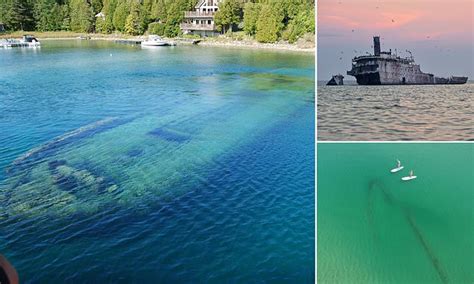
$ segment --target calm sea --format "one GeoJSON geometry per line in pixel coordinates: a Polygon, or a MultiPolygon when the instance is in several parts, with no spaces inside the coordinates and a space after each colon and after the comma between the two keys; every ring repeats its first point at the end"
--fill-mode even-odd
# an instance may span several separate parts
{"type": "Polygon", "coordinates": [[[43,41],[41,49],[18,49],[0,50],[0,184],[0,253],[6,255],[19,271],[21,280],[27,283],[84,282],[143,283],[169,282],[200,283],[261,283],[265,282],[314,283],[314,56],[277,52],[179,46],[168,48],[149,49],[106,42],[79,41],[43,41]]]}
{"type": "Polygon", "coordinates": [[[397,143],[358,143],[318,144],[318,186],[317,223],[318,283],[474,283],[474,216],[473,212],[474,188],[474,143],[397,143]],[[396,166],[396,159],[401,160],[404,170],[394,174],[389,171],[396,166]],[[408,175],[411,169],[418,178],[409,182],[401,181],[401,177],[408,175]]]}
{"type": "Polygon", "coordinates": [[[462,85],[386,86],[359,86],[355,85],[335,86],[318,85],[318,107],[317,119],[319,140],[333,141],[397,141],[406,140],[445,141],[474,140],[474,85],[472,81],[462,85]]]}

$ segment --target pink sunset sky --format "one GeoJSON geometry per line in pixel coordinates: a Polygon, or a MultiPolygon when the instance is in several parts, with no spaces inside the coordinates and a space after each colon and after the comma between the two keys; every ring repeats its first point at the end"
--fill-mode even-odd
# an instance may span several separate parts
{"type": "MultiPolygon", "coordinates": [[[[423,71],[445,76],[450,75],[466,75],[473,79],[474,42],[474,21],[473,16],[474,0],[451,0],[447,1],[435,0],[318,0],[318,64],[319,78],[324,79],[328,76],[339,73],[344,74],[350,67],[352,57],[372,51],[372,36],[381,35],[383,50],[398,49],[400,56],[407,49],[413,52],[415,59],[421,66],[423,71]]],[[[353,79],[348,75],[346,79],[353,79]]]]}

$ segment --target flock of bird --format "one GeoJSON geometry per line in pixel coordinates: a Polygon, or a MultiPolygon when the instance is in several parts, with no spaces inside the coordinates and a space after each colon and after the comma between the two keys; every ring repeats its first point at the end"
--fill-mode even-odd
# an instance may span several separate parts
{"type": "MultiPolygon", "coordinates": [[[[367,52],[364,53],[363,51],[353,50],[354,52],[354,54],[370,54],[367,52]]],[[[441,47],[436,46],[438,45],[435,45],[432,47],[436,49],[441,52],[445,50],[441,47]]],[[[427,34],[426,39],[432,39],[430,35],[428,35],[427,34]]],[[[391,23],[395,23],[396,21],[395,19],[391,19],[391,23]]],[[[344,3],[342,1],[338,1],[338,4],[341,5],[344,3]]],[[[355,29],[351,29],[351,33],[357,32],[356,31],[355,29]]],[[[339,60],[343,60],[343,56],[339,57],[339,60]]],[[[375,9],[380,9],[380,6],[376,6],[375,9]]],[[[450,49],[446,49],[447,53],[448,52],[452,51],[450,49]]],[[[339,53],[344,54],[344,52],[342,51],[339,53]]],[[[384,38],[380,38],[383,40],[384,40],[384,38]]],[[[373,46],[370,47],[373,48],[373,46]]]]}

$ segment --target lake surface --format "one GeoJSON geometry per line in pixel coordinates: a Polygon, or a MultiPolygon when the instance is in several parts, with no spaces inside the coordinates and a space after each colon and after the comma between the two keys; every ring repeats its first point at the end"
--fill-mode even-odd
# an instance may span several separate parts
{"type": "Polygon", "coordinates": [[[41,49],[16,49],[0,50],[0,186],[0,250],[16,267],[24,283],[48,282],[149,283],[163,282],[238,283],[278,281],[292,283],[314,283],[314,56],[279,52],[182,46],[169,48],[147,49],[108,42],[107,41],[43,41],[41,49]]]}
{"type": "Polygon", "coordinates": [[[463,85],[433,85],[401,86],[359,86],[355,85],[339,86],[318,86],[318,111],[317,115],[318,131],[318,140],[333,141],[391,141],[412,140],[435,141],[459,141],[474,140],[474,82],[469,82],[463,85]]]}
{"type": "Polygon", "coordinates": [[[317,249],[318,283],[474,283],[474,273],[472,266],[474,262],[474,216],[473,212],[474,188],[474,143],[432,144],[392,143],[374,144],[362,143],[352,144],[318,143],[318,188],[317,220],[318,224],[317,249]],[[405,168],[394,175],[389,171],[395,167],[397,157],[405,168]],[[401,181],[401,177],[408,175],[411,169],[418,178],[407,182],[401,181]]]}

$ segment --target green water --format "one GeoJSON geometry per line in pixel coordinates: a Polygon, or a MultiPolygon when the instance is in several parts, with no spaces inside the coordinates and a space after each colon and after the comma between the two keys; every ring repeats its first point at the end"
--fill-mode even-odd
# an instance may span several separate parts
{"type": "Polygon", "coordinates": [[[318,145],[317,155],[318,204],[317,227],[318,283],[474,283],[474,144],[369,144],[329,143],[318,145]],[[402,182],[400,178],[407,175],[411,168],[419,178],[408,182],[402,182]],[[397,157],[405,168],[401,172],[393,174],[389,170],[395,167],[397,157]]]}

